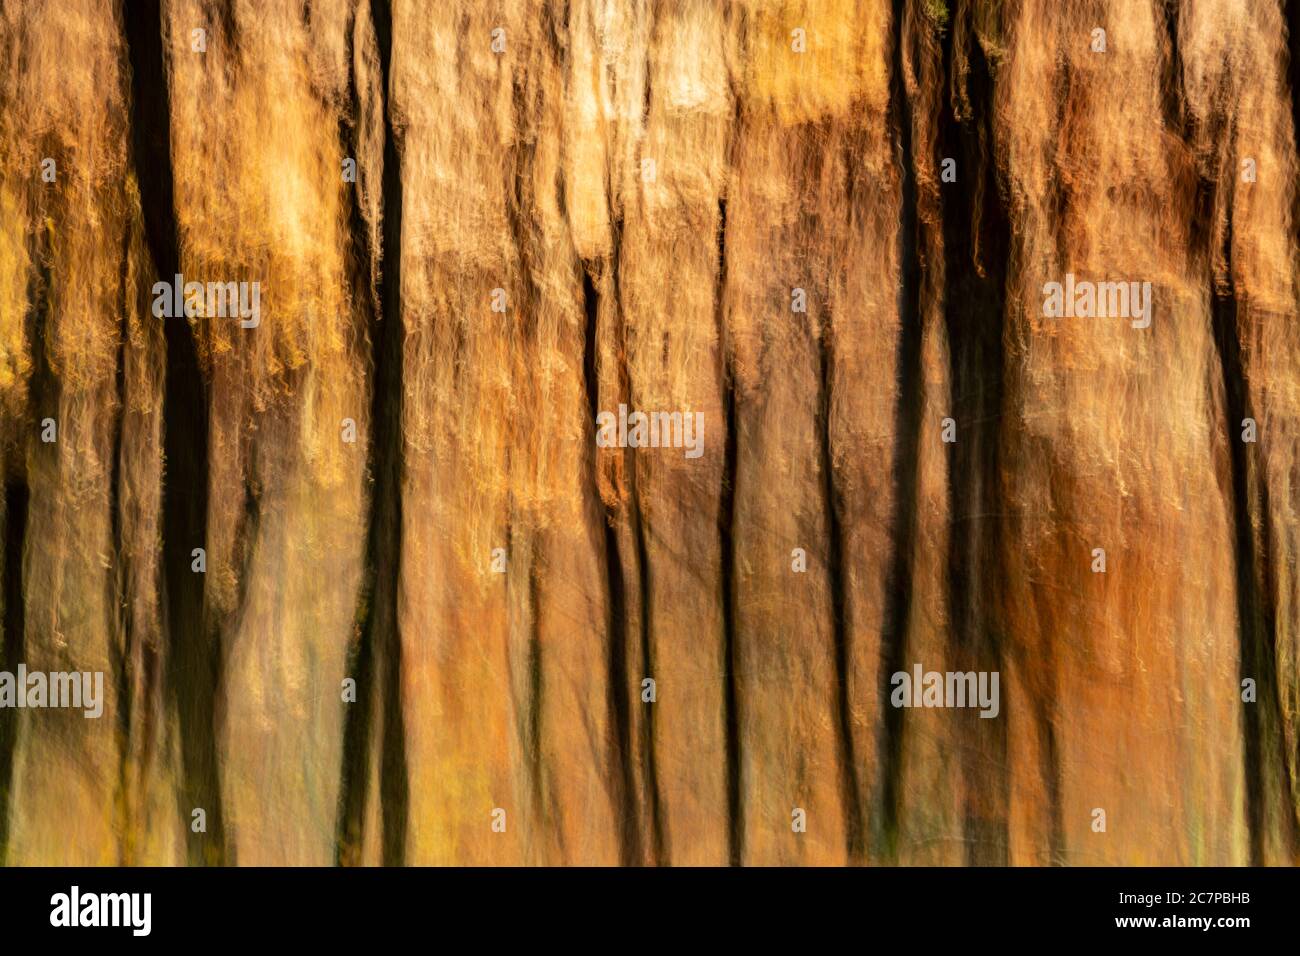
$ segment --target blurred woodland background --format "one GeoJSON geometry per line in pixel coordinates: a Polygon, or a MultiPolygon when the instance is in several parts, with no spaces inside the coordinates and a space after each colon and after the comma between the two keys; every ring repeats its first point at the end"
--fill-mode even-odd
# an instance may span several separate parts
{"type": "Polygon", "coordinates": [[[0,709],[0,863],[27,864],[1295,864],[1300,858],[1299,330],[1297,326],[1297,1],[1264,0],[0,0],[0,670],[103,671],[105,717],[58,709],[0,709]],[[618,407],[705,412],[704,453],[595,447],[595,413],[618,407]],[[1042,286],[1065,276],[1152,282],[1154,321],[1042,317],[1042,286]],[[1001,713],[890,707],[891,673],[925,669],[1000,673],[1001,713]],[[196,281],[260,282],[261,320],[155,318],[153,284],[179,274],[196,281]]]}

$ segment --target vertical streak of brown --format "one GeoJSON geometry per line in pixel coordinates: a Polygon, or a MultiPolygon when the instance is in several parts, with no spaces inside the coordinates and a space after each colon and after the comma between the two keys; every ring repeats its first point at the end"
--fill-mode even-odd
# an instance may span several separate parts
{"type": "MultiPolygon", "coordinates": [[[[163,411],[166,469],[163,485],[163,570],[167,615],[171,688],[179,716],[184,767],[184,809],[199,808],[206,810],[206,832],[187,831],[191,863],[211,865],[233,862],[227,855],[217,763],[214,720],[220,675],[221,649],[217,635],[208,634],[204,620],[204,578],[190,570],[192,548],[206,548],[208,489],[208,400],[191,330],[183,316],[165,321],[167,368],[163,411]]],[[[180,255],[174,205],[170,149],[170,115],[163,12],[159,0],[126,5],[125,24],[132,71],[132,154],[139,183],[146,236],[158,274],[169,278],[179,272],[180,255]]]]}
{"type": "MultiPolygon", "coordinates": [[[[357,698],[355,706],[345,709],[335,853],[336,864],[354,866],[361,864],[366,801],[370,786],[371,752],[376,715],[375,654],[373,643],[365,638],[374,595],[372,568],[367,564],[359,591],[353,641],[349,649],[348,673],[354,676],[357,698]]],[[[372,336],[377,330],[379,319],[378,290],[371,285],[379,250],[371,248],[363,215],[359,182],[347,193],[349,257],[356,274],[352,278],[359,307],[367,317],[366,326],[372,336]]],[[[354,63],[348,74],[349,111],[346,119],[341,119],[339,133],[345,155],[356,156],[359,152],[360,96],[357,86],[357,71],[354,63]]],[[[349,18],[346,35],[353,38],[352,58],[361,55],[355,48],[355,9],[349,18]]],[[[367,478],[373,473],[374,436],[368,446],[367,478]]],[[[372,353],[371,364],[371,387],[375,361],[372,353]]]]}
{"type": "Polygon", "coordinates": [[[831,393],[836,381],[834,343],[830,315],[824,319],[819,345],[819,371],[820,391],[816,416],[827,537],[828,575],[831,596],[832,628],[836,676],[835,716],[839,751],[839,771],[845,817],[846,852],[851,862],[862,863],[865,853],[865,825],[851,718],[849,663],[851,653],[848,643],[853,630],[849,620],[844,567],[844,542],[841,527],[841,501],[837,493],[831,447],[831,393]]]}
{"type": "Polygon", "coordinates": [[[404,320],[401,306],[403,193],[401,158],[392,106],[392,64],[393,40],[391,7],[387,0],[373,0],[371,10],[379,55],[385,122],[383,178],[383,272],[379,294],[382,309],[371,335],[373,352],[371,475],[373,483],[366,563],[371,599],[362,624],[361,641],[371,646],[382,709],[381,731],[380,798],[383,810],[382,855],[384,865],[401,865],[405,858],[408,821],[408,791],[401,686],[401,641],[398,599],[402,565],[403,403],[403,354],[404,320]]]}
{"type": "MultiPolygon", "coordinates": [[[[611,767],[617,778],[613,780],[614,802],[619,818],[619,852],[622,865],[632,865],[640,861],[641,852],[638,805],[632,759],[632,738],[628,696],[630,687],[627,655],[631,638],[625,565],[613,514],[605,507],[603,564],[608,602],[606,617],[607,658],[605,663],[609,674],[607,688],[610,728],[611,767]]],[[[599,385],[597,369],[597,336],[600,301],[597,283],[590,271],[599,266],[591,265],[583,269],[583,295],[586,314],[585,381],[590,417],[594,424],[599,409],[599,385]]],[[[624,368],[620,373],[621,391],[626,388],[626,372],[624,368]]],[[[614,322],[621,322],[621,316],[615,316],[614,322]]],[[[596,487],[593,474],[593,494],[596,487]]]]}
{"type": "MultiPolygon", "coordinates": [[[[1201,168],[1197,179],[1190,254],[1203,268],[1211,299],[1211,327],[1223,395],[1223,425],[1228,455],[1237,623],[1240,646],[1240,678],[1256,681],[1257,701],[1243,708],[1245,803],[1251,865],[1264,865],[1269,861],[1268,836],[1278,822],[1282,825],[1282,840],[1293,856],[1300,851],[1300,832],[1297,828],[1279,701],[1278,663],[1275,652],[1277,634],[1268,471],[1254,462],[1248,446],[1237,432],[1246,418],[1258,418],[1252,406],[1248,370],[1242,352],[1243,324],[1233,261],[1236,178],[1231,162],[1237,140],[1236,120],[1226,106],[1201,120],[1209,127],[1200,131],[1187,104],[1180,40],[1180,13],[1176,4],[1165,3],[1162,12],[1167,50],[1165,61],[1165,121],[1190,148],[1200,134],[1226,147],[1201,168]],[[1221,222],[1215,214],[1220,207],[1225,211],[1221,222]]],[[[1293,111],[1297,91],[1291,86],[1293,111]]],[[[1289,65],[1295,79],[1295,63],[1289,65]]]]}
{"type": "MultiPolygon", "coordinates": [[[[26,656],[26,626],[24,578],[24,561],[30,494],[24,468],[9,466],[14,474],[5,473],[5,494],[3,520],[4,545],[0,578],[3,629],[0,634],[0,669],[11,673],[26,656]]],[[[45,340],[49,288],[48,258],[43,248],[36,248],[32,257],[37,267],[28,284],[28,309],[23,329],[33,360],[33,371],[28,393],[29,409],[38,413],[32,417],[40,421],[43,407],[51,401],[57,384],[51,372],[45,340]]],[[[19,711],[7,708],[0,711],[0,866],[7,862],[14,763],[19,727],[19,711]]],[[[15,448],[4,448],[4,452],[20,459],[27,454],[27,441],[18,441],[15,448]]]]}
{"type": "MultiPolygon", "coordinates": [[[[25,481],[18,477],[6,478],[4,489],[4,511],[0,518],[3,523],[3,552],[0,556],[0,587],[4,588],[0,594],[3,610],[3,629],[0,633],[0,669],[11,673],[23,659],[25,624],[23,590],[23,555],[28,509],[28,489],[25,481]]],[[[0,710],[0,865],[5,865],[8,846],[10,795],[17,730],[18,712],[12,709],[0,710]]]]}
{"type": "MultiPolygon", "coordinates": [[[[937,141],[939,156],[957,159],[958,182],[940,184],[944,263],[944,318],[949,349],[952,413],[960,439],[948,446],[951,535],[949,541],[948,569],[952,622],[952,658],[956,671],[1002,672],[1001,621],[999,617],[1002,549],[1001,440],[1004,371],[1003,340],[1004,289],[1008,267],[1009,225],[995,163],[993,80],[982,46],[968,22],[957,22],[942,34],[943,79],[937,141]]],[[[1005,720],[957,717],[961,740],[958,746],[963,771],[967,860],[973,865],[1004,865],[1008,858],[1007,800],[1009,787],[1005,720]]],[[[971,18],[971,3],[960,3],[955,17],[971,18]]]]}
{"type": "MultiPolygon", "coordinates": [[[[901,279],[899,288],[898,397],[895,413],[894,502],[893,552],[890,556],[881,652],[885,664],[880,673],[880,699],[890,698],[890,675],[905,669],[906,637],[911,612],[913,555],[916,537],[916,508],[922,376],[921,365],[920,265],[918,258],[917,191],[912,151],[913,115],[905,80],[905,56],[907,0],[892,0],[892,54],[890,74],[890,120],[897,138],[896,152],[901,184],[901,203],[898,242],[901,279]]],[[[880,791],[875,840],[879,856],[896,859],[901,796],[900,789],[904,710],[892,707],[884,709],[880,727],[880,791]]]]}
{"type": "Polygon", "coordinates": [[[717,290],[715,296],[719,342],[718,357],[723,400],[724,456],[719,508],[719,527],[723,616],[724,688],[724,714],[727,774],[728,858],[731,866],[739,866],[743,860],[744,842],[744,809],[741,784],[740,719],[736,672],[736,601],[735,568],[737,558],[734,533],[737,470],[736,389],[726,334],[727,324],[723,291],[726,287],[727,225],[727,205],[724,197],[719,201],[718,268],[717,290]]]}

